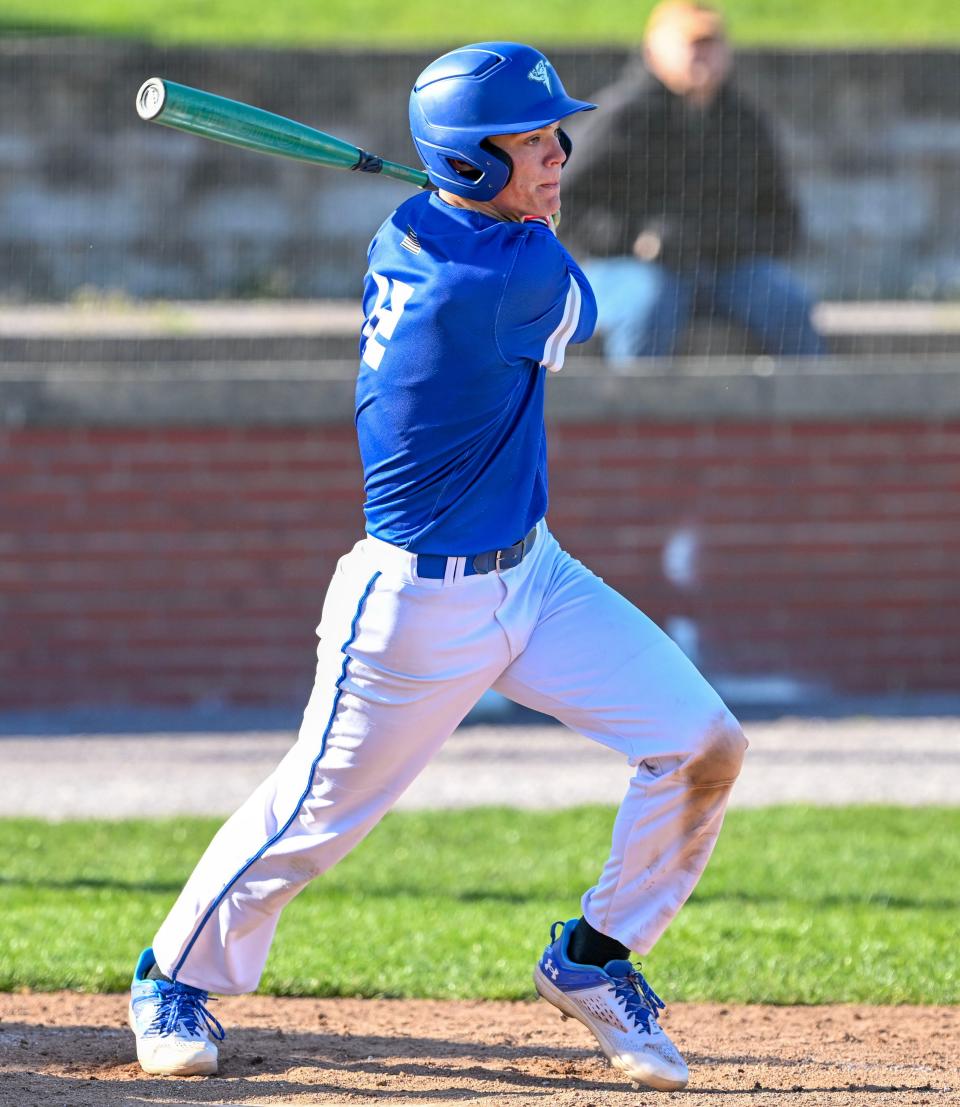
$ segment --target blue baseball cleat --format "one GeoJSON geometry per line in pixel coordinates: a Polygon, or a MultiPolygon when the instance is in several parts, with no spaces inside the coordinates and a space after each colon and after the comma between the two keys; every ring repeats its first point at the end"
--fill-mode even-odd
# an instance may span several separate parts
{"type": "Polygon", "coordinates": [[[579,920],[571,920],[565,924],[557,921],[551,929],[551,940],[534,971],[535,988],[541,996],[567,1016],[576,1018],[591,1030],[610,1063],[634,1082],[659,1090],[679,1090],[686,1086],[688,1079],[687,1065],[674,1044],[658,1024],[658,1014],[666,1007],[636,967],[626,960],[612,960],[603,969],[570,961],[567,954],[570,935],[579,920]]]}
{"type": "Polygon", "coordinates": [[[209,993],[185,984],[148,978],[148,974],[156,963],[152,949],[146,949],[141,955],[133,977],[129,1010],[129,1023],[136,1037],[138,1061],[145,1073],[156,1075],[214,1075],[218,1070],[218,1047],[212,1039],[223,1040],[225,1033],[221,1025],[205,1007],[209,993]]]}

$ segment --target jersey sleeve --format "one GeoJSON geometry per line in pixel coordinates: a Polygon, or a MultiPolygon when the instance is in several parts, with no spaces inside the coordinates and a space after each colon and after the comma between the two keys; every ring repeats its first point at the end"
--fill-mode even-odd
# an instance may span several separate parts
{"type": "Polygon", "coordinates": [[[501,354],[508,362],[532,360],[552,371],[562,369],[567,344],[585,342],[593,333],[596,324],[597,310],[593,291],[580,268],[548,227],[538,224],[527,224],[519,233],[512,264],[507,274],[496,320],[496,338],[501,354]]]}

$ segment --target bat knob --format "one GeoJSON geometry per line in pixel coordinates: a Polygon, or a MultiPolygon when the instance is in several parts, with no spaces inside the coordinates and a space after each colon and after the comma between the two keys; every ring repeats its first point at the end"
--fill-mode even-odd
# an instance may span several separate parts
{"type": "Polygon", "coordinates": [[[136,98],[136,108],[139,116],[145,120],[151,120],[157,117],[163,109],[166,97],[166,90],[163,80],[159,78],[150,78],[141,85],[136,98]]]}

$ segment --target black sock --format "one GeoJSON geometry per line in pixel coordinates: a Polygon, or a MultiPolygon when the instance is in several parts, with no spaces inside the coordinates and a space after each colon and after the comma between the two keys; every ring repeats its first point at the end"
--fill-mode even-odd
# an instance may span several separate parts
{"type": "Polygon", "coordinates": [[[611,960],[629,960],[630,952],[622,943],[593,929],[582,916],[570,937],[567,953],[574,963],[603,967],[611,960]]]}
{"type": "Polygon", "coordinates": [[[162,972],[155,962],[146,975],[146,979],[153,979],[172,983],[172,979],[162,973],[162,972]]]}

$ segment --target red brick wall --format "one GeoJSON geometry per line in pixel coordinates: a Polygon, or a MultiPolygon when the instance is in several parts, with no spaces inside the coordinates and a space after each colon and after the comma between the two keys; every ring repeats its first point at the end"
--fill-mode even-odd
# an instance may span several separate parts
{"type": "Polygon", "coordinates": [[[915,423],[709,424],[558,426],[553,433],[554,468],[552,526],[578,554],[659,622],[678,615],[693,620],[700,630],[701,662],[706,671],[737,675],[783,675],[846,692],[957,691],[960,675],[960,425],[915,423]],[[689,583],[669,583],[661,565],[663,545],[680,530],[691,537],[689,583]]]}
{"type": "MultiPolygon", "coordinates": [[[[233,704],[298,704],[310,688],[314,642],[326,581],[337,557],[362,533],[359,462],[351,426],[311,429],[33,429],[0,431],[0,707],[16,708],[221,701],[233,704]]],[[[701,663],[709,674],[784,676],[847,692],[953,690],[960,682],[960,424],[640,424],[617,424],[557,424],[551,429],[553,529],[568,548],[662,623],[681,615],[697,627],[701,663]],[[666,545],[677,555],[663,567],[666,545]]]]}

